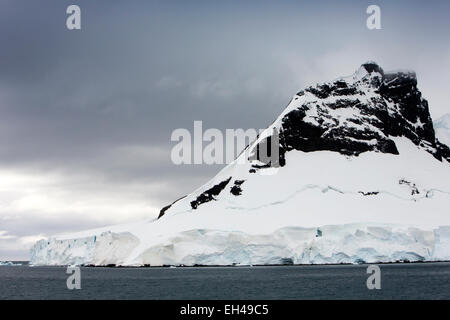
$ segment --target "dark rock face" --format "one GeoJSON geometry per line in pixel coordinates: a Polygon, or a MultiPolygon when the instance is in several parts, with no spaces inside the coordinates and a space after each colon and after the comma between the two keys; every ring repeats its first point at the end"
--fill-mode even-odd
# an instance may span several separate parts
{"type": "Polygon", "coordinates": [[[238,196],[242,194],[242,192],[241,185],[246,181],[244,180],[235,180],[233,185],[230,191],[230,193],[234,195],[234,196],[238,196]]]}
{"type": "MultiPolygon", "coordinates": [[[[330,118],[336,125],[324,126],[320,125],[322,121],[318,120],[319,125],[317,125],[302,121],[306,114],[306,110],[302,108],[290,112],[283,120],[283,126],[280,135],[280,154],[294,149],[306,152],[325,150],[334,151],[347,155],[358,155],[363,152],[375,150],[388,153],[399,154],[394,142],[377,133],[379,132],[366,129],[356,129],[350,126],[339,126],[338,122],[330,118]],[[374,139],[377,141],[374,145],[369,142],[374,139]]],[[[320,116],[327,117],[327,109],[318,108],[320,116]]],[[[353,119],[354,124],[360,124],[362,121],[358,119],[353,119]]]]}
{"type": "Polygon", "coordinates": [[[377,195],[380,193],[377,191],[373,191],[367,192],[359,191],[359,193],[365,196],[377,195]]]}
{"type": "Polygon", "coordinates": [[[157,219],[161,218],[170,207],[177,202],[182,199],[186,197],[184,196],[176,200],[172,203],[166,206],[161,209],[157,219]]]}
{"type": "Polygon", "coordinates": [[[200,194],[196,199],[196,200],[190,202],[192,209],[197,209],[198,206],[204,203],[208,202],[216,199],[213,197],[219,195],[221,191],[225,188],[230,181],[232,177],[227,178],[229,179],[223,181],[200,194]]]}
{"type": "Polygon", "coordinates": [[[373,62],[367,62],[363,64],[362,63],[362,67],[369,73],[378,73],[382,75],[384,75],[384,71],[383,70],[377,63],[373,62]]]}
{"type": "Polygon", "coordinates": [[[421,193],[420,192],[414,183],[411,182],[404,179],[400,179],[399,182],[400,185],[407,185],[411,190],[411,195],[417,194],[421,193]]]}
{"type": "MultiPolygon", "coordinates": [[[[370,62],[362,65],[360,69],[352,79],[344,78],[332,82],[309,87],[299,92],[293,102],[303,97],[303,102],[283,116],[279,130],[279,161],[265,162],[258,158],[263,164],[258,167],[271,166],[285,166],[285,153],[291,150],[300,150],[306,152],[325,150],[333,151],[350,156],[357,156],[363,152],[372,151],[385,153],[398,154],[398,150],[392,137],[405,137],[434,156],[437,160],[449,159],[450,151],[448,147],[436,140],[435,134],[428,107],[428,102],[424,99],[417,87],[417,80],[414,72],[404,72],[386,73],[376,63],[370,62]]],[[[267,138],[258,144],[266,143],[271,139],[267,138]]]]}
{"type": "Polygon", "coordinates": [[[446,159],[449,163],[450,161],[450,148],[446,145],[438,141],[436,142],[438,151],[442,156],[442,158],[446,159]]]}
{"type": "Polygon", "coordinates": [[[285,162],[284,153],[280,154],[279,137],[278,131],[274,127],[271,135],[261,140],[251,152],[248,158],[250,160],[258,160],[264,163],[263,165],[255,164],[252,165],[252,169],[259,169],[263,168],[284,166],[285,162]]]}

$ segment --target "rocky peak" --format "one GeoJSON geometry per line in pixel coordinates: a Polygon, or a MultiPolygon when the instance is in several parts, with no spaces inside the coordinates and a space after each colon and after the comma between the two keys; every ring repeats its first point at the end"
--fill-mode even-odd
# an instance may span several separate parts
{"type": "Polygon", "coordinates": [[[368,62],[362,64],[360,68],[360,69],[364,69],[367,73],[371,74],[372,73],[378,73],[382,75],[384,75],[384,71],[383,70],[376,62],[372,61],[368,61],[368,62]]]}
{"type": "MultiPolygon", "coordinates": [[[[300,150],[306,152],[325,150],[333,151],[350,156],[357,156],[364,152],[371,151],[385,153],[398,154],[398,150],[392,137],[405,137],[411,140],[417,146],[430,153],[439,160],[445,159],[450,162],[450,149],[436,139],[432,121],[429,111],[428,104],[417,87],[417,78],[415,73],[410,71],[384,72],[382,68],[374,62],[366,62],[351,76],[308,87],[296,94],[277,124],[279,132],[280,146],[280,159],[269,165],[282,167],[285,163],[285,153],[291,150],[300,150]]],[[[259,150],[260,144],[270,142],[268,137],[258,143],[255,149],[259,150]]]]}
{"type": "Polygon", "coordinates": [[[361,65],[359,69],[354,73],[353,77],[353,81],[363,85],[368,85],[374,87],[379,87],[383,80],[384,75],[384,71],[379,65],[372,61],[370,61],[361,65]]]}

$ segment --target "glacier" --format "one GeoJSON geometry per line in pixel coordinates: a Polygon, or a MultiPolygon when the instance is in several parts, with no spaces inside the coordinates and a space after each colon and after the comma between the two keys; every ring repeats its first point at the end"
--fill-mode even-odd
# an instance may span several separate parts
{"type": "Polygon", "coordinates": [[[149,247],[139,249],[139,240],[128,232],[118,233],[104,232],[97,236],[66,240],[42,240],[36,244],[35,249],[32,253],[33,264],[58,265],[88,265],[163,266],[167,265],[184,266],[207,265],[266,265],[289,264],[328,264],[351,263],[434,261],[450,260],[450,227],[440,227],[432,230],[377,224],[348,224],[323,226],[316,228],[288,227],[279,229],[269,234],[254,235],[238,231],[229,231],[198,229],[181,232],[149,247]]]}

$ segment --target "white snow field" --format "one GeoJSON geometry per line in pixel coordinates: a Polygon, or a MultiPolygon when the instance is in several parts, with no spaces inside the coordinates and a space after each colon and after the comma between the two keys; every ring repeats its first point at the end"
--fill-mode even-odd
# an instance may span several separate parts
{"type": "MultiPolygon", "coordinates": [[[[331,151],[304,152],[296,150],[286,151],[286,166],[257,169],[256,173],[249,172],[256,160],[248,160],[248,153],[276,127],[281,126],[282,115],[313,98],[309,93],[293,99],[281,116],[233,162],[220,171],[212,180],[167,208],[162,218],[57,236],[37,242],[31,250],[31,263],[35,265],[120,265],[124,266],[207,265],[310,264],[450,260],[450,175],[449,164],[445,159],[439,160],[426,150],[430,146],[424,145],[418,146],[405,137],[388,137],[395,142],[399,155],[372,151],[350,156],[331,151]],[[226,186],[209,201],[201,203],[195,210],[191,204],[198,196],[222,182],[226,186]],[[242,182],[240,196],[230,193],[237,180],[242,182]]],[[[349,107],[332,110],[333,117],[342,120],[359,115],[349,107]]],[[[348,81],[358,81],[366,75],[360,70],[352,77],[344,78],[348,81]]],[[[369,87],[366,94],[357,99],[370,101],[373,93],[369,87]]],[[[314,121],[314,108],[304,121],[314,121]]],[[[396,106],[392,104],[388,106],[394,113],[396,106]]]]}

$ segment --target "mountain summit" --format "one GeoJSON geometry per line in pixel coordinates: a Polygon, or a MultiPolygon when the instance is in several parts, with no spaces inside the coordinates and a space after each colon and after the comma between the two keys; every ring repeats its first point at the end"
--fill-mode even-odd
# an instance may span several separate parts
{"type": "Polygon", "coordinates": [[[450,173],[449,169],[450,153],[448,146],[437,140],[427,102],[418,90],[416,73],[408,71],[386,72],[374,62],[366,62],[353,75],[306,88],[296,94],[278,118],[230,164],[204,185],[161,210],[158,219],[58,236],[39,241],[31,250],[32,264],[199,265],[345,263],[450,260],[450,173]],[[279,155],[266,160],[259,156],[259,150],[269,145],[273,134],[278,135],[279,155]]]}
{"type": "MultiPolygon", "coordinates": [[[[423,98],[417,87],[416,74],[411,71],[385,72],[376,62],[366,62],[352,76],[340,78],[334,81],[308,87],[295,95],[287,107],[274,123],[249,147],[251,155],[247,158],[250,173],[255,173],[259,170],[265,171],[269,168],[286,166],[286,154],[294,150],[306,152],[323,151],[332,151],[347,156],[357,156],[368,151],[398,155],[399,151],[394,139],[401,137],[408,139],[420,149],[426,151],[439,161],[450,161],[450,149],[436,139],[427,101],[423,98]],[[279,158],[266,163],[260,161],[257,151],[264,144],[269,145],[274,128],[279,137],[279,158]]],[[[230,182],[229,178],[208,189],[191,202],[192,209],[196,209],[202,203],[215,199],[213,190],[220,192],[230,182]]],[[[236,177],[234,188],[241,194],[245,177],[236,177]]],[[[159,217],[163,216],[170,206],[161,209],[159,217]]]]}
{"type": "Polygon", "coordinates": [[[358,155],[364,152],[373,151],[385,153],[398,154],[398,149],[392,138],[397,137],[406,137],[416,145],[430,153],[437,159],[450,161],[450,152],[448,147],[436,140],[434,129],[427,102],[422,96],[417,87],[416,73],[403,71],[385,73],[382,68],[374,62],[367,62],[361,66],[357,72],[351,76],[307,88],[299,92],[293,99],[276,124],[280,137],[280,157],[279,164],[284,165],[285,161],[284,157],[286,152],[297,150],[307,152],[323,150],[335,151],[347,155],[358,155]]]}

